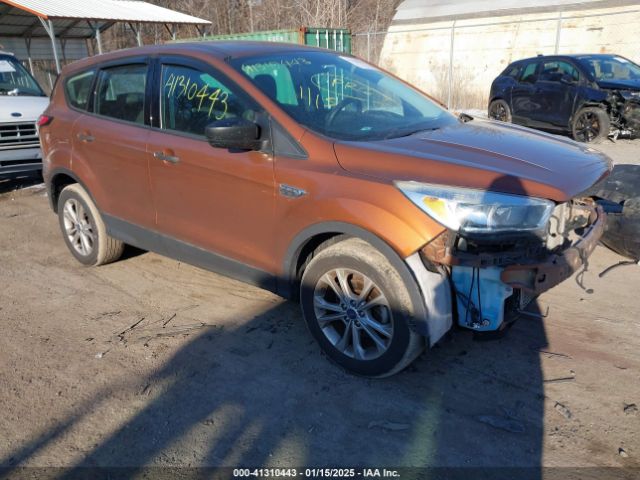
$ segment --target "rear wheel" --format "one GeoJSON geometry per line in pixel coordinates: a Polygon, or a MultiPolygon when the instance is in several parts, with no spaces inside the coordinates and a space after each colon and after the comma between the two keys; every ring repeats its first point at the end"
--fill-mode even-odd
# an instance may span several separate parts
{"type": "Polygon", "coordinates": [[[513,122],[512,121],[512,114],[509,106],[507,102],[501,99],[497,99],[490,103],[488,112],[489,118],[509,123],[513,122]]]}
{"type": "Polygon", "coordinates": [[[349,371],[363,376],[378,377],[389,376],[401,370],[414,360],[424,348],[424,338],[410,330],[408,323],[413,311],[407,288],[417,288],[413,286],[406,286],[399,275],[386,258],[369,244],[359,239],[348,239],[326,248],[319,253],[309,262],[302,277],[300,297],[303,314],[309,329],[327,355],[334,361],[349,371]]]}
{"type": "Polygon", "coordinates": [[[598,143],[607,138],[610,132],[610,120],[606,111],[598,107],[585,107],[577,112],[572,122],[572,132],[573,138],[577,141],[587,143],[598,143]]]}
{"type": "Polygon", "coordinates": [[[60,194],[58,201],[58,209],[59,223],[66,245],[77,260],[86,265],[97,266],[115,261],[122,255],[124,248],[124,243],[108,235],[103,221],[97,208],[89,195],[83,187],[78,184],[72,184],[65,187],[60,194]]]}

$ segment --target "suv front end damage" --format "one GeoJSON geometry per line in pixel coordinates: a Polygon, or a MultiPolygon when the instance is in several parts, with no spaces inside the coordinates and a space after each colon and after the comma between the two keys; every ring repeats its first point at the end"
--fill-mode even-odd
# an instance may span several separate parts
{"type": "Polygon", "coordinates": [[[607,111],[609,114],[611,122],[611,136],[614,140],[621,136],[634,138],[640,136],[640,91],[620,90],[611,90],[607,97],[607,111]]]}
{"type": "Polygon", "coordinates": [[[420,252],[426,266],[445,270],[449,275],[457,312],[457,321],[460,326],[480,332],[495,331],[503,328],[522,314],[528,315],[524,310],[537,296],[567,279],[582,267],[586,267],[588,259],[604,232],[606,216],[602,208],[590,198],[580,198],[555,206],[543,232],[527,232],[502,239],[498,236],[466,236],[449,229],[427,244],[420,252]]]}

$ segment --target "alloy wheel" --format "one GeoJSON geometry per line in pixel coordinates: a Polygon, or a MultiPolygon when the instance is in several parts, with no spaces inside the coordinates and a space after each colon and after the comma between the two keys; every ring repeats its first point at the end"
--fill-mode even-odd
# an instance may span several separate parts
{"type": "Polygon", "coordinates": [[[388,300],[382,291],[369,277],[355,270],[340,268],[326,273],[318,281],[314,290],[314,305],[315,317],[322,332],[335,348],[345,355],[358,360],[371,360],[379,357],[387,351],[393,337],[392,313],[388,300]]]}
{"type": "Polygon", "coordinates": [[[63,209],[63,219],[65,232],[69,242],[78,253],[83,256],[88,256],[93,252],[95,240],[94,230],[89,216],[83,205],[75,199],[71,198],[65,202],[63,209]]]}
{"type": "Polygon", "coordinates": [[[590,142],[597,138],[600,133],[600,129],[601,129],[599,120],[597,116],[594,112],[585,112],[581,114],[576,123],[576,139],[585,142],[590,142]]]}
{"type": "Polygon", "coordinates": [[[506,122],[508,118],[508,114],[506,108],[502,103],[497,102],[492,105],[491,110],[491,118],[497,120],[501,121],[506,122]]]}

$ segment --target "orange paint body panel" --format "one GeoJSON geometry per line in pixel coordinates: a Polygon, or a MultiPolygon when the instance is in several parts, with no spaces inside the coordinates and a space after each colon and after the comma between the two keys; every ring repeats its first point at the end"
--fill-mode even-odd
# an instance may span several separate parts
{"type": "Polygon", "coordinates": [[[68,175],[81,182],[91,194],[101,212],[116,219],[277,276],[283,276],[295,238],[316,225],[335,223],[353,225],[374,235],[392,248],[400,258],[409,257],[446,229],[414,205],[394,184],[397,179],[536,196],[563,203],[609,173],[608,159],[574,143],[510,126],[486,122],[471,124],[457,122],[437,131],[380,141],[337,141],[302,126],[249,78],[230,65],[228,58],[245,58],[281,52],[317,52],[321,50],[298,46],[244,42],[209,44],[205,42],[136,48],[85,59],[65,67],[60,83],[84,71],[142,58],[162,63],[162,57],[179,58],[211,66],[257,104],[271,122],[305,153],[305,158],[295,158],[272,151],[236,151],[211,147],[205,139],[165,131],[158,122],[159,68],[148,76],[157,83],[148,99],[153,101],[144,125],[136,125],[69,108],[63,87],[56,88],[46,114],[54,117],[53,123],[42,131],[46,181],[54,185],[56,175],[68,175]],[[302,193],[294,198],[281,193],[282,186],[297,189],[302,193]]]}

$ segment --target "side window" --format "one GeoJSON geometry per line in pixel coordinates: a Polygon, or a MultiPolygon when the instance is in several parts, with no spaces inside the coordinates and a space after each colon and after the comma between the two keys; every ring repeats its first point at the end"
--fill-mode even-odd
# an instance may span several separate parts
{"type": "Polygon", "coordinates": [[[225,85],[211,75],[198,70],[187,67],[174,65],[163,65],[161,79],[161,128],[199,135],[204,135],[206,126],[216,121],[227,118],[242,117],[252,121],[255,117],[256,110],[251,108],[225,85]]]}
{"type": "Polygon", "coordinates": [[[298,106],[298,101],[296,94],[296,89],[289,69],[287,65],[269,62],[243,66],[243,70],[265,94],[282,105],[298,106]]]}
{"type": "Polygon", "coordinates": [[[520,82],[529,83],[534,83],[537,79],[536,74],[537,62],[533,62],[526,65],[523,70],[520,78],[520,82]]]}
{"type": "Polygon", "coordinates": [[[507,76],[512,78],[516,81],[520,73],[522,64],[518,64],[516,65],[512,65],[508,67],[507,68],[502,74],[503,76],[507,76]]]}
{"type": "Polygon", "coordinates": [[[101,70],[94,110],[98,114],[122,120],[140,124],[144,124],[145,93],[147,74],[147,66],[143,64],[133,64],[101,70]]]}
{"type": "Polygon", "coordinates": [[[540,77],[541,80],[559,82],[563,76],[567,75],[575,81],[579,81],[579,73],[575,67],[568,62],[560,61],[551,61],[543,63],[542,70],[540,77]]]}
{"type": "Polygon", "coordinates": [[[91,70],[71,77],[65,82],[65,90],[68,102],[72,106],[79,109],[84,110],[87,108],[91,92],[90,90],[95,76],[95,71],[91,70]]]}

